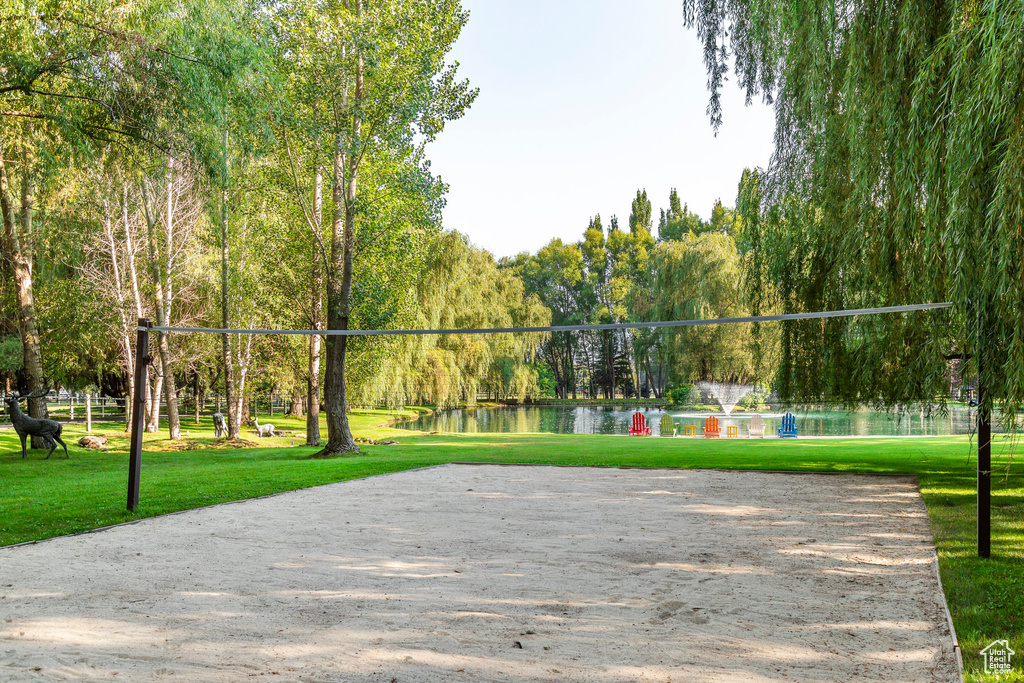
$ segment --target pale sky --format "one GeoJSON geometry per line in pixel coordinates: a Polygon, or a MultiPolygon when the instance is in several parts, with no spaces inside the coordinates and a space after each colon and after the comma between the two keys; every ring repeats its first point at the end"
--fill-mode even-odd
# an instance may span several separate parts
{"type": "Polygon", "coordinates": [[[459,74],[481,90],[475,103],[463,118],[451,123],[427,151],[434,172],[450,185],[443,224],[468,235],[472,242],[499,257],[523,251],[535,252],[556,236],[570,243],[580,240],[590,217],[599,213],[606,230],[613,213],[625,229],[636,189],[646,189],[652,202],[655,228],[660,209],[667,207],[670,187],[677,187],[681,201],[706,220],[717,198],[732,207],[743,168],[767,165],[771,157],[774,119],[771,109],[758,100],[746,108],[732,73],[723,96],[724,124],[715,138],[705,111],[708,99],[702,48],[694,32],[684,29],[680,0],[462,0],[471,17],[449,58],[460,62],[459,74]]]}

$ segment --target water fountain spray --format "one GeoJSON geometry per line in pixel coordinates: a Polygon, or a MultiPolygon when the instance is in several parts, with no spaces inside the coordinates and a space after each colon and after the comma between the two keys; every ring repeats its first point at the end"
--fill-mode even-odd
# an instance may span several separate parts
{"type": "Polygon", "coordinates": [[[743,397],[755,390],[755,385],[715,382],[700,382],[698,385],[702,390],[710,392],[715,398],[724,412],[728,416],[743,397]]]}

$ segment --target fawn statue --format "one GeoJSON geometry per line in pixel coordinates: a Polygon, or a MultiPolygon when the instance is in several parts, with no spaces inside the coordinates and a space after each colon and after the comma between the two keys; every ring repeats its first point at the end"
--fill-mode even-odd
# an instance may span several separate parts
{"type": "Polygon", "coordinates": [[[215,412],[212,417],[215,430],[215,437],[220,438],[227,433],[227,428],[223,414],[219,412],[215,412]]]}
{"type": "Polygon", "coordinates": [[[274,431],[276,427],[272,424],[259,425],[258,416],[255,420],[255,426],[260,437],[270,437],[275,436],[274,431]]]}

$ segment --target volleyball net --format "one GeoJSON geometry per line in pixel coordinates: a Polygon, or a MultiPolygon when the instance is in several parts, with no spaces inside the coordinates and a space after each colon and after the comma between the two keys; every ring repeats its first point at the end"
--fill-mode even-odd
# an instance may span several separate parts
{"type": "MultiPolygon", "coordinates": [[[[465,335],[602,331],[687,328],[692,327],[760,323],[882,315],[946,309],[953,307],[952,301],[894,306],[726,318],[563,325],[485,328],[391,329],[345,329],[299,330],[155,326],[140,318],[138,329],[136,360],[136,386],[143,386],[146,362],[149,357],[148,336],[150,331],[179,334],[210,334],[332,336],[365,337],[426,335],[465,335]]],[[[987,425],[979,417],[978,449],[978,555],[989,557],[990,535],[991,444],[987,425]]],[[[133,408],[129,473],[128,510],[134,511],[138,505],[144,406],[142,392],[136,392],[137,405],[133,408]]]]}

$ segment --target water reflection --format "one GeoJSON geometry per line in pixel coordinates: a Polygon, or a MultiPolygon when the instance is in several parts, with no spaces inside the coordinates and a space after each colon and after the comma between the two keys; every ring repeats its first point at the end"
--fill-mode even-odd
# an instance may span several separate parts
{"type": "MultiPolygon", "coordinates": [[[[445,410],[416,420],[397,424],[399,428],[431,432],[488,433],[626,434],[635,409],[598,406],[518,406],[514,407],[445,410]]],[[[973,431],[975,414],[967,408],[951,407],[947,414],[925,415],[919,411],[895,414],[863,409],[852,412],[840,411],[794,411],[800,436],[904,436],[969,434],[973,431]]],[[[678,434],[684,434],[686,425],[696,425],[698,435],[709,413],[652,409],[641,410],[657,436],[662,415],[672,415],[678,434]]],[[[728,426],[737,426],[740,436],[745,436],[752,413],[734,413],[729,417],[717,412],[723,436],[728,426]]],[[[765,420],[765,436],[775,436],[786,410],[780,409],[760,413],[765,420]]],[[[994,424],[993,431],[998,431],[998,426],[994,424]]]]}

